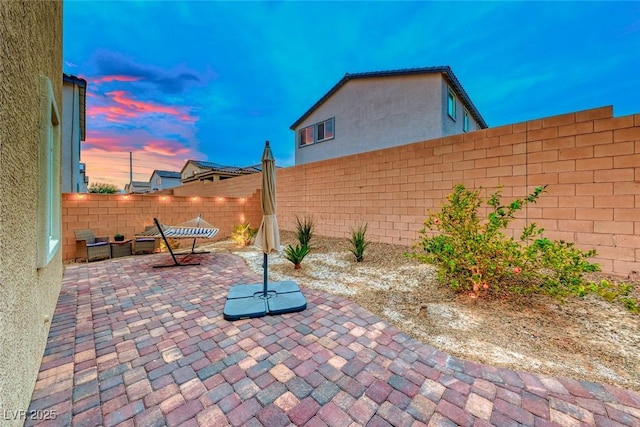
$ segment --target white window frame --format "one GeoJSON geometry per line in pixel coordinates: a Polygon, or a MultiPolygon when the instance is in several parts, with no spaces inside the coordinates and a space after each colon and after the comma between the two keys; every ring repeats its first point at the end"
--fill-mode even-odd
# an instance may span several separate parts
{"type": "Polygon", "coordinates": [[[450,88],[452,87],[448,87],[447,102],[447,114],[451,119],[455,121],[457,116],[456,99],[455,92],[450,88]]]}
{"type": "Polygon", "coordinates": [[[314,144],[315,140],[315,135],[314,131],[315,125],[311,125],[303,128],[299,130],[298,134],[299,136],[299,146],[306,146],[314,144]],[[311,131],[310,140],[308,139],[309,135],[309,130],[311,131]],[[304,139],[303,135],[305,135],[304,139]]]}
{"type": "Polygon", "coordinates": [[[61,125],[60,116],[56,102],[52,84],[49,78],[45,76],[40,76],[39,88],[40,92],[40,116],[38,146],[38,189],[37,212],[38,239],[37,246],[37,268],[42,268],[48,265],[59,250],[61,245],[61,186],[60,179],[61,125]]]}
{"type": "Polygon", "coordinates": [[[470,119],[468,111],[465,108],[463,115],[463,132],[469,132],[470,128],[470,119]]]}
{"type": "Polygon", "coordinates": [[[316,134],[316,142],[321,142],[335,138],[335,118],[333,117],[326,120],[319,122],[315,125],[316,129],[315,136],[316,134]],[[326,137],[327,124],[330,124],[331,128],[331,135],[326,137]],[[319,138],[320,133],[319,129],[322,124],[323,130],[325,137],[321,139],[320,136],[319,138]]]}

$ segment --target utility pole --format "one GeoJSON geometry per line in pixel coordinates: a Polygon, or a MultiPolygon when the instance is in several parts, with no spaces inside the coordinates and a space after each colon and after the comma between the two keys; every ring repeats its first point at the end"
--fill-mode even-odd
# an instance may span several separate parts
{"type": "Polygon", "coordinates": [[[132,153],[130,150],[130,187],[134,186],[133,185],[132,169],[132,153]]]}

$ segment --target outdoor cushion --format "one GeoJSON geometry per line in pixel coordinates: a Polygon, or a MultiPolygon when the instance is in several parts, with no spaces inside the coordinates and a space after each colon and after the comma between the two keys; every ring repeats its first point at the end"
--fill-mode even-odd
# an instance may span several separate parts
{"type": "Polygon", "coordinates": [[[87,243],[86,246],[88,247],[92,247],[108,245],[110,243],[108,242],[98,242],[94,243],[87,243]]]}

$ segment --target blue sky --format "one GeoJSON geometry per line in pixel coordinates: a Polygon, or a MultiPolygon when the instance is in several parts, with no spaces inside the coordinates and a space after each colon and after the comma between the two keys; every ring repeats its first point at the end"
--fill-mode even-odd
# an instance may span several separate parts
{"type": "Polygon", "coordinates": [[[347,73],[445,65],[452,69],[490,127],[613,104],[615,117],[640,112],[640,2],[271,2],[153,1],[64,1],[64,72],[87,79],[87,138],[82,148],[82,161],[86,162],[91,182],[111,182],[123,187],[129,179],[129,151],[133,152],[134,180],[148,180],[153,169],[180,170],[188,158],[241,166],[259,163],[265,139],[271,141],[278,166],[294,165],[294,134],[288,127],[347,73]]]}

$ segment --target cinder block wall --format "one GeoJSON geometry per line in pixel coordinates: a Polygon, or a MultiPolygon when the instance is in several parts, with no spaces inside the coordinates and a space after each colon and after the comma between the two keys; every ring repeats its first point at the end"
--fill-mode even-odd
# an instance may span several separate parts
{"type": "MultiPolygon", "coordinates": [[[[602,271],[623,275],[640,270],[640,114],[613,118],[613,107],[603,107],[380,150],[277,170],[278,221],[283,230],[295,230],[295,215],[314,217],[317,234],[336,237],[348,237],[351,228],[365,222],[369,224],[368,236],[373,241],[406,245],[414,244],[428,211],[437,209],[456,184],[461,183],[472,189],[484,188],[491,192],[501,187],[505,201],[531,193],[536,186],[549,184],[547,191],[536,204],[526,208],[512,225],[511,234],[518,234],[526,223],[534,222],[545,228],[545,237],[573,242],[583,249],[596,248],[602,271]]],[[[83,222],[82,215],[90,215],[99,231],[114,233],[118,227],[125,227],[125,235],[140,230],[156,215],[170,225],[193,217],[200,211],[191,204],[189,195],[210,196],[213,222],[203,210],[206,219],[222,227],[215,217],[217,197],[247,197],[247,205],[225,204],[229,227],[240,222],[239,215],[243,214],[257,226],[261,217],[259,197],[260,173],[216,182],[195,183],[175,188],[174,193],[182,203],[174,210],[158,202],[143,202],[159,213],[150,214],[146,207],[128,210],[120,195],[105,199],[117,204],[104,209],[100,221],[88,211],[64,211],[66,228],[83,222]],[[121,213],[126,219],[117,219],[121,213]]],[[[70,195],[66,195],[63,206],[80,208],[85,205],[70,206],[70,195]]],[[[65,240],[65,247],[74,242],[65,240]]],[[[67,230],[66,239],[73,237],[67,230]]]]}
{"type": "Polygon", "coordinates": [[[175,225],[194,218],[201,213],[203,219],[220,229],[214,241],[229,237],[233,226],[247,221],[257,228],[262,218],[259,191],[254,191],[250,197],[240,198],[162,195],[151,195],[63,194],[62,200],[63,260],[72,260],[75,255],[75,229],[92,229],[96,236],[108,236],[112,239],[116,233],[124,234],[127,240],[144,231],[146,225],[153,225],[153,217],[157,218],[162,224],[175,225]]]}
{"type": "Polygon", "coordinates": [[[501,186],[505,201],[514,196],[526,196],[537,186],[548,184],[548,190],[535,205],[528,207],[512,225],[518,233],[527,222],[534,222],[545,228],[547,237],[573,242],[583,249],[594,248],[598,251],[597,261],[604,271],[625,275],[640,270],[640,114],[616,118],[612,118],[612,107],[604,107],[437,139],[279,170],[277,174],[279,222],[283,229],[294,229],[294,216],[307,214],[315,217],[318,234],[340,237],[348,237],[350,228],[364,222],[369,223],[369,238],[374,241],[410,245],[414,242],[429,210],[436,210],[458,182],[475,189],[483,187],[492,191],[501,186]]]}

